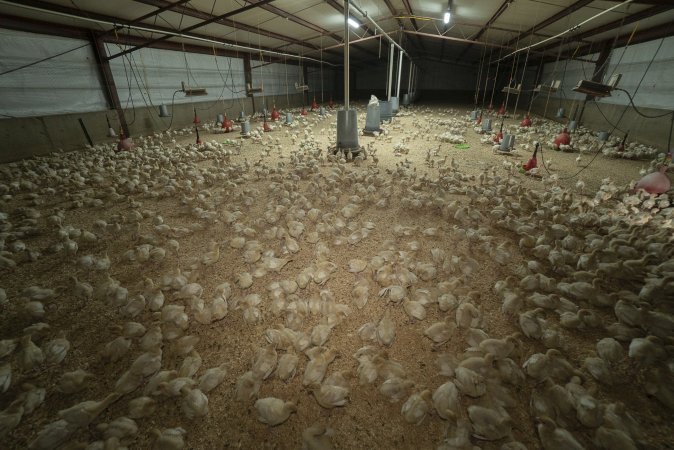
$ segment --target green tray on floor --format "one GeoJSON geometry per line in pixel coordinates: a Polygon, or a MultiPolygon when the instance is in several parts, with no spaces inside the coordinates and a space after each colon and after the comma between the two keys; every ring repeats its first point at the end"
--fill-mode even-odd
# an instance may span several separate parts
{"type": "Polygon", "coordinates": [[[470,148],[470,145],[468,144],[458,144],[454,145],[454,148],[461,149],[466,149],[470,148]]]}

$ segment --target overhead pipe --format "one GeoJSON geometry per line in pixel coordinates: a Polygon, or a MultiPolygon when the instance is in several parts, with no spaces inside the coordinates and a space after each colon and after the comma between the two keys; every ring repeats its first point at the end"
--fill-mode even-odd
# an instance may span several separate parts
{"type": "Polygon", "coordinates": [[[402,47],[385,32],[368,14],[367,11],[363,11],[363,10],[355,4],[351,6],[358,11],[361,15],[370,21],[375,28],[391,42],[393,46],[397,47],[399,49],[409,58],[409,56],[402,47]]]}
{"type": "Polygon", "coordinates": [[[534,47],[538,46],[547,42],[551,40],[556,39],[567,34],[579,29],[584,25],[605,14],[619,7],[624,6],[633,2],[633,0],[626,0],[624,1],[604,10],[601,11],[595,15],[564,31],[555,35],[538,42],[522,48],[521,49],[517,49],[511,53],[502,57],[502,58],[497,61],[502,61],[522,51],[528,50],[534,47]]]}
{"type": "Polygon", "coordinates": [[[115,28],[122,28],[153,33],[158,33],[191,40],[221,45],[225,47],[238,49],[248,51],[252,53],[264,53],[294,59],[311,61],[326,64],[330,66],[337,67],[338,65],[305,56],[250,47],[237,44],[226,43],[212,39],[205,38],[166,30],[159,30],[136,25],[127,24],[123,25],[107,20],[90,18],[67,13],[13,2],[5,0],[0,0],[0,4],[3,4],[35,11],[79,20],[87,22],[102,24],[111,26],[115,28]]]}

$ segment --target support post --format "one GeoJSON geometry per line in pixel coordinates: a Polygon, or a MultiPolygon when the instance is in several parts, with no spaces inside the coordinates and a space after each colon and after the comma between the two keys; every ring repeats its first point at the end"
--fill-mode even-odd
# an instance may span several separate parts
{"type": "Polygon", "coordinates": [[[349,62],[350,61],[349,54],[349,40],[350,40],[348,19],[350,15],[350,0],[345,0],[344,5],[344,31],[345,29],[344,41],[344,110],[348,112],[350,104],[350,73],[349,62]]]}
{"type": "Polygon", "coordinates": [[[397,80],[396,97],[400,98],[401,76],[402,78],[403,57],[403,52],[404,51],[400,50],[399,55],[398,72],[397,76],[397,80]]]}
{"type": "MultiPolygon", "coordinates": [[[[244,77],[247,91],[249,86],[252,88],[253,84],[251,63],[251,59],[250,54],[246,53],[243,58],[244,66],[244,77]]],[[[251,97],[252,111],[255,115],[255,106],[253,94],[252,92],[247,92],[247,96],[251,97]]]]}
{"type": "Polygon", "coordinates": [[[394,50],[395,49],[393,45],[390,46],[389,59],[388,75],[387,94],[387,100],[391,102],[391,96],[393,77],[393,69],[394,59],[395,55],[394,50]]]}
{"type": "Polygon", "coordinates": [[[98,37],[95,32],[91,31],[90,38],[93,47],[97,65],[104,88],[104,92],[106,100],[110,107],[116,110],[119,122],[123,132],[127,137],[131,136],[121,104],[110,66],[107,58],[107,54],[104,43],[98,37]]]}
{"type": "Polygon", "coordinates": [[[412,76],[414,65],[411,60],[410,63],[410,64],[408,76],[408,83],[407,92],[409,96],[411,92],[412,80],[412,76]]]}

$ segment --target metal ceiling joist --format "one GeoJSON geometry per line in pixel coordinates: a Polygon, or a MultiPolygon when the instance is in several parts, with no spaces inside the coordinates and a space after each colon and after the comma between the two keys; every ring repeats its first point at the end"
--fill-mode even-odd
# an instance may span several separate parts
{"type": "MultiPolygon", "coordinates": [[[[470,37],[471,40],[476,41],[487,31],[506,10],[510,4],[512,0],[505,0],[497,10],[482,28],[475,33],[475,35],[470,37]]],[[[459,55],[455,60],[460,60],[469,50],[469,49],[474,45],[470,42],[465,48],[459,55]]]]}
{"type": "Polygon", "coordinates": [[[593,2],[595,0],[580,0],[567,7],[545,20],[535,25],[529,29],[521,33],[515,38],[512,39],[505,44],[507,46],[511,46],[535,32],[535,31],[540,30],[556,22],[593,2]]]}
{"type": "MultiPolygon", "coordinates": [[[[562,53],[559,57],[559,60],[568,59],[574,56],[582,56],[597,52],[597,49],[603,48],[606,44],[610,44],[614,48],[623,47],[627,45],[632,45],[653,40],[674,36],[674,22],[663,25],[656,26],[633,33],[626,33],[617,37],[612,37],[599,42],[585,45],[574,49],[570,49],[562,53]]],[[[557,56],[543,56],[544,62],[556,61],[557,56]]]]}
{"type": "MultiPolygon", "coordinates": [[[[311,48],[314,50],[319,50],[319,47],[297,39],[267,30],[261,30],[256,27],[234,21],[229,18],[225,18],[214,22],[222,25],[265,36],[286,42],[311,48]]],[[[177,12],[192,17],[204,20],[207,20],[215,16],[208,13],[189,7],[182,7],[177,12]]],[[[135,2],[158,7],[164,7],[171,5],[171,3],[165,0],[134,0],[135,2]]],[[[167,9],[173,9],[170,7],[167,9]]]]}
{"type": "MultiPolygon", "coordinates": [[[[628,25],[670,10],[674,8],[674,6],[655,6],[628,16],[597,27],[577,34],[567,39],[570,41],[581,41],[592,36],[613,30],[623,26],[628,25]]],[[[548,50],[556,47],[559,43],[552,43],[538,48],[540,50],[548,50]]]]}
{"type": "MultiPolygon", "coordinates": [[[[409,2],[409,0],[403,0],[403,3],[406,9],[406,11],[410,16],[414,16],[414,12],[409,2]]],[[[414,31],[418,31],[419,29],[416,19],[410,17],[410,21],[414,29],[414,31]]],[[[419,39],[419,44],[424,51],[426,49],[425,48],[421,39],[419,39]]]]}
{"type": "MultiPolygon", "coordinates": [[[[208,19],[177,31],[179,34],[185,34],[207,25],[249,10],[257,7],[259,5],[248,5],[238,9],[224,13],[218,16],[214,16],[208,19]]],[[[133,52],[139,49],[147,47],[156,42],[160,42],[168,39],[172,37],[171,35],[165,35],[150,40],[143,44],[135,46],[110,56],[106,59],[110,60],[133,52]]],[[[275,0],[261,0],[261,4],[266,4],[275,0]]]]}
{"type": "MultiPolygon", "coordinates": [[[[261,52],[276,56],[291,58],[303,58],[313,60],[303,56],[280,52],[276,50],[265,47],[247,47],[235,42],[194,33],[186,33],[179,35],[172,29],[154,25],[132,25],[130,21],[102,14],[90,12],[38,0],[1,0],[3,3],[14,4],[21,7],[79,19],[85,22],[96,22],[113,26],[123,25],[128,28],[137,30],[165,35],[166,34],[193,40],[199,41],[210,44],[207,48],[214,44],[221,44],[227,47],[236,55],[236,50],[256,53],[261,52]]],[[[117,43],[119,34],[114,39],[108,36],[104,38],[106,42],[117,43]]]]}
{"type": "MultiPolygon", "coordinates": [[[[272,5],[268,5],[262,4],[264,0],[243,0],[246,2],[253,5],[258,5],[263,9],[276,15],[313,30],[323,35],[329,36],[337,42],[341,42],[342,40],[338,35],[299,17],[293,14],[280,9],[272,5]]],[[[358,46],[353,47],[373,57],[378,55],[368,50],[358,46]]]]}

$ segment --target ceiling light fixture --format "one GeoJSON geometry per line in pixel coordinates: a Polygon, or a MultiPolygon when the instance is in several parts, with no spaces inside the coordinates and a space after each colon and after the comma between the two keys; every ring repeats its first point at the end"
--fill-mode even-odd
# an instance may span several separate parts
{"type": "Polygon", "coordinates": [[[443,22],[445,25],[449,24],[449,23],[451,19],[451,0],[449,0],[447,8],[443,16],[443,22]]]}
{"type": "Polygon", "coordinates": [[[358,28],[362,25],[359,22],[354,19],[350,17],[347,20],[350,26],[354,28],[358,28]]]}

